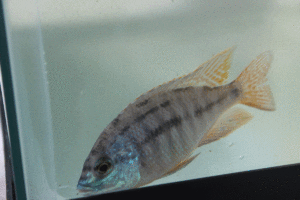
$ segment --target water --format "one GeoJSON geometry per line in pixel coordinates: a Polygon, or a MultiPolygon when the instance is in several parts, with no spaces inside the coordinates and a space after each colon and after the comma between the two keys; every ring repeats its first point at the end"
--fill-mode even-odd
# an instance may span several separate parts
{"type": "Polygon", "coordinates": [[[37,14],[22,24],[12,14],[20,7],[14,7],[14,1],[6,2],[10,24],[12,65],[22,151],[27,194],[32,200],[47,196],[52,199],[78,198],[76,187],[84,161],[90,150],[100,133],[113,118],[139,95],[164,82],[192,71],[215,54],[233,45],[237,45],[230,73],[231,81],[259,54],[267,50],[272,50],[274,57],[272,67],[268,75],[276,103],[276,112],[266,112],[244,106],[254,117],[250,122],[222,140],[201,147],[196,151],[201,154],[184,169],[170,176],[151,183],[153,185],[229,173],[295,163],[299,163],[299,145],[300,140],[299,129],[300,110],[298,104],[300,83],[298,78],[300,74],[299,41],[300,21],[298,11],[300,6],[298,1],[229,1],[222,3],[218,1],[194,1],[164,1],[159,6],[153,1],[153,7],[142,3],[138,4],[130,1],[121,5],[110,3],[101,10],[102,1],[98,1],[80,4],[67,5],[63,2],[55,1],[51,8],[44,0],[29,4],[30,10],[37,14]]]}

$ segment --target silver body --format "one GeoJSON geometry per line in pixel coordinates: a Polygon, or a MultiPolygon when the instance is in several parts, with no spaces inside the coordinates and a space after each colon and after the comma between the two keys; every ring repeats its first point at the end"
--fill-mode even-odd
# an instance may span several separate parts
{"type": "Polygon", "coordinates": [[[238,101],[240,94],[240,90],[236,83],[213,88],[207,86],[201,87],[191,87],[175,89],[170,91],[157,94],[145,100],[139,100],[127,106],[107,127],[101,134],[91,151],[90,155],[85,162],[85,166],[93,166],[94,160],[92,155],[109,150],[118,138],[128,139],[132,144],[138,153],[140,179],[137,186],[141,186],[159,178],[165,174],[179,163],[189,157],[205,134],[213,125],[220,115],[238,101]]]}

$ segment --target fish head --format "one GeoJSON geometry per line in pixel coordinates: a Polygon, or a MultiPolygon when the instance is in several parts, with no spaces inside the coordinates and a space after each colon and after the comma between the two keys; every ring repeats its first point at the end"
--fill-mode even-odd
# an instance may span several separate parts
{"type": "Polygon", "coordinates": [[[111,192],[133,188],[138,183],[140,179],[139,164],[139,155],[133,143],[127,139],[119,137],[111,144],[107,144],[101,147],[100,153],[96,148],[100,145],[95,145],[91,151],[84,164],[81,176],[78,183],[77,188],[80,192],[91,193],[96,193],[100,192],[102,193],[111,192]]]}

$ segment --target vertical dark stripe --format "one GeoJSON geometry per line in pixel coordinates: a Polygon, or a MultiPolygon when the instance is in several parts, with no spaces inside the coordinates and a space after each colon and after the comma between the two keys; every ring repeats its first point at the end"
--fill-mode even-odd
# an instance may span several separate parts
{"type": "Polygon", "coordinates": [[[203,111],[207,111],[211,109],[212,105],[211,103],[212,103],[211,99],[208,97],[210,97],[210,93],[215,89],[205,86],[202,88],[201,99],[202,100],[204,100],[205,105],[201,105],[201,106],[203,109],[203,111]]]}
{"type": "MultiPolygon", "coordinates": [[[[182,126],[183,120],[180,115],[183,114],[180,110],[184,109],[181,106],[182,102],[181,99],[177,99],[179,98],[177,97],[181,95],[181,93],[173,94],[174,96],[175,94],[177,98],[172,101],[173,105],[169,107],[168,106],[168,111],[170,114],[170,116],[177,116],[179,120],[180,118],[180,123],[176,123],[177,125],[175,126],[176,130],[170,128],[168,134],[171,135],[173,144],[172,146],[173,148],[173,152],[175,149],[176,156],[178,156],[181,154],[181,150],[180,148],[184,147],[181,140],[182,140],[182,136],[177,129],[178,126],[182,126]],[[181,112],[182,113],[178,113],[177,109],[174,108],[178,107],[176,108],[180,107],[179,112],[181,112]]],[[[173,117],[173,119],[176,119],[176,117],[173,117]]],[[[172,118],[171,119],[172,121],[172,118]]]]}
{"type": "Polygon", "coordinates": [[[161,107],[166,107],[170,105],[170,101],[168,100],[160,104],[161,107]]]}
{"type": "Polygon", "coordinates": [[[143,114],[142,114],[135,119],[134,121],[138,123],[139,122],[140,122],[145,119],[147,115],[152,114],[158,111],[159,107],[157,106],[156,106],[152,108],[143,114]]]}
{"type": "Polygon", "coordinates": [[[149,131],[149,135],[148,133],[143,143],[147,143],[152,140],[153,140],[161,134],[162,134],[166,131],[170,130],[173,126],[174,127],[181,125],[182,121],[181,117],[177,116],[172,118],[171,119],[164,122],[153,130],[151,130],[147,127],[148,128],[144,131],[149,131]]]}
{"type": "Polygon", "coordinates": [[[178,155],[177,154],[179,153],[175,145],[176,145],[174,135],[171,134],[171,129],[170,132],[167,134],[166,134],[168,146],[167,147],[169,148],[170,152],[172,152],[173,155],[170,156],[178,155]]]}
{"type": "Polygon", "coordinates": [[[195,117],[197,118],[202,117],[204,109],[203,111],[203,109],[199,104],[199,109],[198,107],[195,111],[195,117]]]}
{"type": "Polygon", "coordinates": [[[116,127],[119,121],[119,119],[117,118],[115,118],[112,123],[114,127],[116,127]]]}
{"type": "Polygon", "coordinates": [[[222,94],[215,103],[217,104],[221,104],[223,100],[225,100],[227,98],[227,94],[222,94]]]}
{"type": "Polygon", "coordinates": [[[128,125],[127,125],[121,130],[120,135],[123,135],[129,130],[130,126],[128,125]]]}
{"type": "Polygon", "coordinates": [[[189,87],[179,88],[174,89],[174,92],[178,93],[176,92],[180,93],[178,92],[184,92],[192,89],[195,87],[190,86],[189,87]]]}
{"type": "Polygon", "coordinates": [[[94,156],[100,153],[96,150],[94,149],[90,152],[91,156],[94,156]]]}
{"type": "MultiPolygon", "coordinates": [[[[186,129],[188,129],[192,131],[191,126],[190,128],[191,119],[186,119],[182,121],[182,123],[178,126],[176,126],[176,130],[180,140],[178,141],[183,148],[186,148],[188,144],[189,146],[188,137],[188,133],[186,129]]],[[[186,93],[179,94],[178,93],[176,97],[178,107],[181,107],[181,111],[180,111],[183,116],[185,115],[185,112],[189,117],[189,110],[187,107],[185,99],[190,97],[189,93],[185,92],[186,93]],[[182,95],[185,95],[184,99],[183,97],[182,99],[182,95]]],[[[192,134],[194,133],[189,133],[192,134]]]]}
{"type": "Polygon", "coordinates": [[[230,91],[233,96],[237,98],[241,93],[241,92],[238,88],[234,88],[230,91]]]}
{"type": "Polygon", "coordinates": [[[151,133],[152,131],[150,127],[145,123],[141,123],[141,127],[144,132],[145,136],[148,137],[151,133]]]}
{"type": "Polygon", "coordinates": [[[145,117],[146,116],[149,114],[157,112],[159,108],[157,107],[159,106],[156,106],[152,108],[145,113],[145,117]]]}
{"type": "Polygon", "coordinates": [[[148,99],[145,100],[137,104],[136,103],[136,107],[141,107],[146,105],[149,101],[148,99]]]}
{"type": "Polygon", "coordinates": [[[206,111],[210,111],[213,107],[215,104],[214,102],[211,102],[205,106],[204,109],[206,111]]]}
{"type": "Polygon", "coordinates": [[[184,119],[185,117],[185,122],[188,123],[189,127],[188,128],[193,132],[190,134],[198,134],[194,132],[196,131],[196,129],[194,117],[193,117],[191,112],[190,114],[190,108],[189,110],[188,106],[194,107],[191,96],[195,96],[195,90],[194,90],[192,91],[191,91],[187,94],[183,97],[185,98],[180,99],[180,104],[182,107],[184,112],[183,113],[184,119]]]}

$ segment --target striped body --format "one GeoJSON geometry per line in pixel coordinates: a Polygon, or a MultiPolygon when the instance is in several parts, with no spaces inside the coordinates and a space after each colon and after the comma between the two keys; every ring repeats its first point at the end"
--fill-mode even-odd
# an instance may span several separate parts
{"type": "Polygon", "coordinates": [[[96,143],[92,151],[99,152],[102,147],[107,146],[107,148],[114,143],[117,137],[125,137],[131,140],[136,147],[140,155],[140,167],[141,179],[138,185],[143,185],[156,179],[166,173],[180,162],[189,156],[197,146],[199,142],[205,134],[212,126],[218,117],[227,109],[233,105],[238,101],[240,94],[239,88],[233,84],[212,88],[206,86],[202,87],[194,87],[180,88],[159,94],[142,101],[137,101],[131,104],[116,118],[110,123],[105,131],[100,135],[99,139],[100,145],[96,143]]]}

